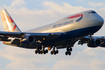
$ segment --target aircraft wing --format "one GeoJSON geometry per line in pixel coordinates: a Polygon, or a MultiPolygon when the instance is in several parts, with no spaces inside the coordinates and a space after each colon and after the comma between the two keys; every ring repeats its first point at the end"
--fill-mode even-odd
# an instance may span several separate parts
{"type": "Polygon", "coordinates": [[[0,31],[0,35],[4,36],[15,37],[21,37],[21,32],[8,32],[0,31]]]}
{"type": "Polygon", "coordinates": [[[21,35],[28,34],[36,36],[43,36],[56,35],[61,35],[61,33],[34,33],[22,32],[8,32],[0,31],[0,35],[3,35],[13,37],[21,37],[21,35]]]}
{"type": "Polygon", "coordinates": [[[1,41],[6,41],[6,39],[10,38],[8,37],[15,38],[24,38],[26,36],[34,36],[36,38],[34,39],[38,39],[47,38],[45,39],[49,38],[52,39],[50,38],[55,38],[60,36],[62,33],[35,33],[21,32],[8,32],[0,31],[0,37],[1,41]],[[2,39],[6,38],[5,39],[5,40],[2,39]]]}

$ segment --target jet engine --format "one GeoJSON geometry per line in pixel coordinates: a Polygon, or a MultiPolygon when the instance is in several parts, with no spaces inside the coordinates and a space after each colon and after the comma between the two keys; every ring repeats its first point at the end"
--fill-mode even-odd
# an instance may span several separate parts
{"type": "Polygon", "coordinates": [[[21,41],[21,43],[30,44],[28,43],[33,43],[35,40],[34,36],[28,35],[24,37],[23,37],[21,41]]]}
{"type": "Polygon", "coordinates": [[[105,40],[104,38],[101,42],[100,48],[101,47],[105,47],[105,40]]]}
{"type": "Polygon", "coordinates": [[[89,40],[89,41],[87,45],[88,47],[92,47],[93,48],[97,47],[101,45],[101,41],[98,39],[93,39],[89,40]]]}

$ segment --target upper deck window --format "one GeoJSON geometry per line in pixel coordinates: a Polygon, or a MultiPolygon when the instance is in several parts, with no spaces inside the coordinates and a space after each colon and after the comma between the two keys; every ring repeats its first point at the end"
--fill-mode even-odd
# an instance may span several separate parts
{"type": "Polygon", "coordinates": [[[91,11],[90,13],[89,11],[89,15],[91,13],[97,13],[95,11],[91,11]]]}

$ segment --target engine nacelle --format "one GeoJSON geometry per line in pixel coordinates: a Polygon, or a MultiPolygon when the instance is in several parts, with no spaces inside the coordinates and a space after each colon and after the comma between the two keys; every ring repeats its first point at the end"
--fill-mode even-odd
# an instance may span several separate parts
{"type": "Polygon", "coordinates": [[[90,47],[94,48],[100,46],[101,45],[101,41],[98,39],[92,39],[88,42],[87,46],[90,47]]]}
{"type": "Polygon", "coordinates": [[[28,43],[33,43],[35,40],[34,36],[28,35],[24,37],[23,37],[21,41],[21,43],[30,44],[28,43]]]}
{"type": "Polygon", "coordinates": [[[105,47],[105,40],[104,38],[101,42],[100,48],[101,47],[105,47]]]}

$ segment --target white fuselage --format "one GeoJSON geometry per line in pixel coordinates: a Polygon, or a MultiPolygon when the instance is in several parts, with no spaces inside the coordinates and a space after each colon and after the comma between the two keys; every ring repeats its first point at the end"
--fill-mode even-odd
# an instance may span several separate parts
{"type": "Polygon", "coordinates": [[[87,11],[86,11],[72,15],[69,16],[64,18],[59,21],[58,21],[55,23],[48,25],[37,28],[27,31],[28,32],[33,32],[46,33],[61,32],[67,32],[80,29],[85,28],[97,26],[102,26],[104,21],[103,22],[103,18],[98,15],[95,11],[91,10],[87,11]]]}

